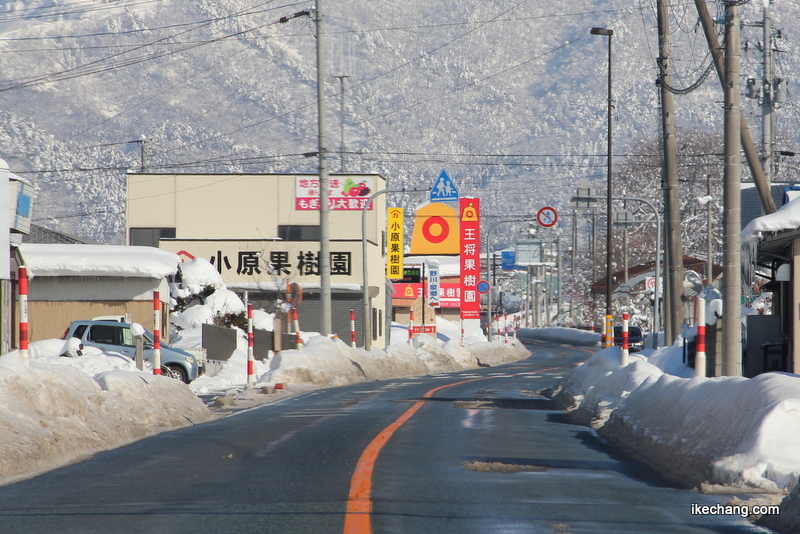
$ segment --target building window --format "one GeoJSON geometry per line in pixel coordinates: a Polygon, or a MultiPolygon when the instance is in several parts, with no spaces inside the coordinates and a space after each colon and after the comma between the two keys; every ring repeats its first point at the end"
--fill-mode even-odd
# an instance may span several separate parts
{"type": "Polygon", "coordinates": [[[278,237],[283,240],[288,241],[320,241],[321,237],[320,227],[317,225],[278,225],[278,237]]]}
{"type": "Polygon", "coordinates": [[[159,240],[163,238],[176,238],[176,228],[130,228],[130,246],[144,246],[159,247],[159,240]]]}

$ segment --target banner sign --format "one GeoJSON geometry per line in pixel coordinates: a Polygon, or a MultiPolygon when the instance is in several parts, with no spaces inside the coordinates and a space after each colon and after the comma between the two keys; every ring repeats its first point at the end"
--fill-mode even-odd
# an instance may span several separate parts
{"type": "Polygon", "coordinates": [[[428,274],[427,272],[428,290],[428,306],[433,307],[438,307],[440,303],[440,289],[439,266],[439,262],[435,260],[428,260],[427,263],[428,274]]]}
{"type": "MultiPolygon", "coordinates": [[[[330,210],[363,210],[374,190],[374,176],[356,176],[355,179],[344,177],[329,177],[329,193],[328,197],[330,210]]],[[[319,210],[320,184],[318,177],[304,177],[296,178],[295,197],[295,210],[319,210]]],[[[371,210],[373,206],[371,204],[368,209],[371,210]]]]}
{"type": "MultiPolygon", "coordinates": [[[[440,283],[439,292],[439,308],[460,308],[461,304],[461,287],[460,283],[445,283],[440,283]]],[[[392,297],[396,298],[415,299],[423,297],[423,283],[395,283],[392,288],[393,292],[392,297]]]]}
{"type": "Polygon", "coordinates": [[[480,298],[477,289],[477,285],[480,280],[480,198],[463,198],[459,200],[460,214],[460,273],[461,295],[461,319],[480,319],[480,298]]]}
{"type": "Polygon", "coordinates": [[[403,268],[403,245],[404,213],[403,208],[394,207],[388,209],[388,221],[387,244],[388,248],[387,271],[387,275],[389,279],[401,279],[404,277],[403,268]]]}

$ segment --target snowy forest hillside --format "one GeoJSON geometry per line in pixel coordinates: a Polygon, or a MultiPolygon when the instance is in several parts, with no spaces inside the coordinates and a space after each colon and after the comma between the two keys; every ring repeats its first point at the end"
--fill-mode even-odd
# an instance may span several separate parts
{"type": "MultiPolygon", "coordinates": [[[[630,162],[658,146],[660,123],[656,63],[658,51],[654,0],[451,1],[325,0],[323,4],[327,109],[332,171],[380,172],[393,187],[429,186],[443,167],[454,177],[463,195],[481,196],[487,221],[511,214],[531,214],[544,205],[554,205],[564,214],[562,232],[571,232],[568,201],[580,179],[593,180],[598,194],[605,190],[607,37],[588,34],[595,25],[613,29],[614,167],[624,193],[659,199],[658,155],[646,174],[630,162]],[[341,160],[342,89],[344,85],[345,159],[341,160]]],[[[146,147],[146,169],[151,172],[317,172],[317,159],[303,155],[317,150],[316,47],[313,3],[245,0],[30,0],[0,2],[0,157],[41,188],[33,219],[43,226],[108,243],[124,243],[124,172],[141,169],[141,148],[146,147]]],[[[714,71],[695,91],[675,96],[680,149],[704,157],[702,173],[692,160],[681,167],[688,185],[684,201],[691,211],[708,174],[722,175],[719,139],[722,126],[722,91],[714,71]]],[[[789,80],[789,101],[777,112],[780,150],[795,150],[799,116],[792,89],[800,63],[799,1],[775,0],[771,5],[774,28],[781,29],[776,75],[789,80]]],[[[686,88],[699,79],[711,61],[693,0],[670,2],[675,85],[686,88]]],[[[742,76],[761,76],[760,29],[751,23],[762,19],[762,2],[744,3],[742,76]]],[[[499,226],[493,248],[514,243],[528,224],[499,226]]],[[[758,101],[744,99],[746,115],[757,140],[760,126],[758,101]]],[[[686,251],[703,256],[704,241],[688,231],[686,251]]],[[[791,179],[790,167],[783,164],[776,178],[791,179]]],[[[721,3],[708,2],[710,14],[720,17],[721,3]]],[[[589,250],[583,230],[578,251],[589,250]]],[[[411,206],[422,198],[393,199],[411,206]]],[[[652,247],[645,246],[642,255],[652,257],[652,247]]]]}

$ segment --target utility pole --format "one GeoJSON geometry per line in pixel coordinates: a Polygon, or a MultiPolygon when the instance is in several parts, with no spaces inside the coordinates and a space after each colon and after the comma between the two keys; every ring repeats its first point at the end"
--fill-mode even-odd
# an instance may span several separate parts
{"type": "Polygon", "coordinates": [[[658,60],[659,72],[659,82],[662,112],[662,129],[664,158],[663,179],[664,177],[667,238],[666,245],[669,261],[667,270],[669,294],[667,295],[669,302],[670,318],[666,332],[666,344],[671,345],[679,334],[683,319],[683,307],[681,298],[683,293],[683,253],[681,236],[680,199],[677,166],[677,147],[675,127],[673,94],[668,88],[672,86],[670,49],[668,4],[666,0],[658,0],[657,6],[658,12],[659,56],[658,60]]]}
{"type": "Polygon", "coordinates": [[[723,351],[722,374],[729,376],[738,376],[742,375],[741,362],[741,258],[740,248],[741,216],[741,201],[740,190],[741,182],[740,149],[741,106],[740,87],[740,35],[739,4],[734,2],[725,2],[725,67],[724,90],[724,160],[723,261],[723,288],[722,347],[723,351]]]}
{"type": "Polygon", "coordinates": [[[346,164],[345,124],[345,79],[349,77],[348,75],[337,75],[333,77],[340,79],[340,95],[341,117],[341,130],[340,151],[341,171],[344,175],[347,171],[346,164]]]}
{"type": "MultiPolygon", "coordinates": [[[[769,215],[777,210],[766,179],[745,118],[740,114],[740,140],[748,165],[759,195],[764,213],[769,215]]],[[[719,43],[712,18],[709,13],[705,0],[694,0],[700,19],[714,62],[718,77],[722,84],[724,92],[726,84],[724,59],[722,49],[719,43]]]]}
{"type": "Polygon", "coordinates": [[[771,184],[773,180],[774,156],[773,148],[774,144],[774,101],[772,39],[772,28],[770,16],[770,0],[764,0],[763,5],[764,14],[763,23],[763,73],[761,108],[762,106],[762,139],[763,167],[766,183],[771,184]]]}
{"type": "Polygon", "coordinates": [[[139,140],[134,141],[140,145],[140,173],[146,173],[148,165],[147,154],[147,146],[148,140],[145,136],[141,136],[139,140]]]}
{"type": "Polygon", "coordinates": [[[705,274],[710,288],[713,281],[713,236],[712,225],[713,221],[712,216],[712,205],[713,203],[711,199],[712,191],[711,174],[708,175],[707,191],[707,195],[709,199],[707,205],[707,253],[706,270],[705,274]]]}
{"type": "Polygon", "coordinates": [[[571,273],[574,277],[575,272],[575,268],[576,258],[578,243],[577,214],[577,210],[573,210],[572,235],[572,243],[571,266],[571,273]]]}
{"type": "Polygon", "coordinates": [[[316,14],[317,60],[318,133],[319,180],[320,184],[320,206],[319,211],[320,237],[319,269],[321,280],[321,291],[320,295],[321,311],[321,335],[329,336],[332,332],[331,281],[330,256],[329,211],[329,178],[327,164],[328,154],[326,136],[324,81],[324,47],[322,25],[323,20],[322,5],[322,0],[315,0],[316,14]]]}

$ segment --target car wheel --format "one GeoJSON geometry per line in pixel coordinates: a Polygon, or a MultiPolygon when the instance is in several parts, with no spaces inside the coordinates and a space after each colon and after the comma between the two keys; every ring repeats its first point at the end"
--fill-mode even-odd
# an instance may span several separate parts
{"type": "Polygon", "coordinates": [[[162,372],[163,374],[172,378],[180,380],[185,383],[189,384],[188,376],[185,370],[181,367],[177,365],[173,364],[167,364],[162,367],[162,372]]]}

